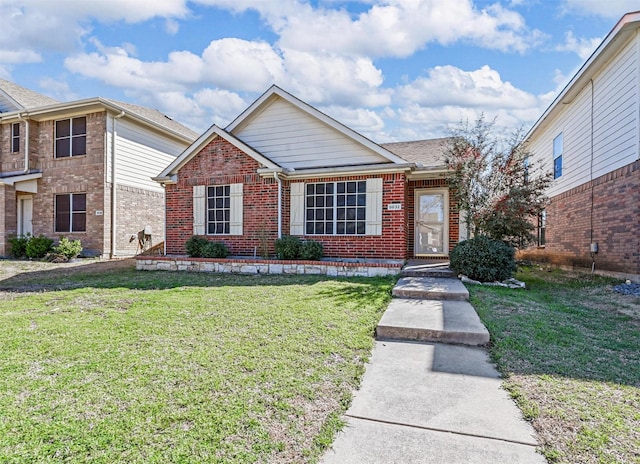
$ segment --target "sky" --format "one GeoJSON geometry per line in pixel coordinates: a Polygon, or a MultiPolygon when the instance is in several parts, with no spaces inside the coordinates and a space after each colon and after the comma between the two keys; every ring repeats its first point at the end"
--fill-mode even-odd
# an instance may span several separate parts
{"type": "Polygon", "coordinates": [[[640,10],[639,0],[359,0],[0,0],[0,77],[65,102],[100,96],[155,108],[200,133],[213,124],[225,127],[273,83],[376,142],[406,141],[447,136],[463,121],[472,122],[481,115],[495,120],[496,129],[505,133],[530,128],[624,13],[640,10]]]}

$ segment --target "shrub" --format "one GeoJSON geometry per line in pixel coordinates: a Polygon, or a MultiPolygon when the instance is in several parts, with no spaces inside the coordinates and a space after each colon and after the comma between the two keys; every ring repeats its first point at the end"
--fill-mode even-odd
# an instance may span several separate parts
{"type": "Polygon", "coordinates": [[[227,247],[224,243],[220,242],[209,242],[201,248],[201,257],[208,258],[225,258],[229,255],[229,251],[227,247]]]}
{"type": "Polygon", "coordinates": [[[515,252],[514,248],[504,242],[491,239],[485,236],[480,235],[460,243],[451,251],[450,258],[450,267],[458,274],[463,274],[472,279],[483,282],[502,281],[511,277],[516,270],[516,265],[514,256],[515,252]]]}
{"type": "Polygon", "coordinates": [[[209,242],[207,239],[201,236],[194,235],[186,241],[185,246],[188,256],[193,257],[202,257],[203,248],[207,246],[209,242]]]}
{"type": "Polygon", "coordinates": [[[53,239],[47,237],[41,234],[37,237],[31,237],[28,241],[26,248],[26,256],[29,258],[42,258],[51,251],[54,243],[53,239]]]}
{"type": "Polygon", "coordinates": [[[81,240],[76,240],[70,241],[65,237],[61,237],[57,246],[53,247],[53,251],[55,254],[64,256],[67,260],[72,259],[78,256],[82,251],[81,240]]]}
{"type": "Polygon", "coordinates": [[[303,241],[300,248],[300,253],[299,257],[304,260],[318,260],[322,258],[324,254],[323,245],[322,243],[315,241],[303,241]]]}
{"type": "Polygon", "coordinates": [[[297,259],[300,255],[300,251],[302,244],[301,240],[297,237],[293,236],[284,236],[275,241],[275,249],[278,259],[289,260],[293,260],[297,259]]]}
{"type": "Polygon", "coordinates": [[[31,235],[27,234],[26,236],[16,236],[8,238],[8,241],[10,245],[9,255],[14,258],[26,258],[26,248],[31,235]]]}

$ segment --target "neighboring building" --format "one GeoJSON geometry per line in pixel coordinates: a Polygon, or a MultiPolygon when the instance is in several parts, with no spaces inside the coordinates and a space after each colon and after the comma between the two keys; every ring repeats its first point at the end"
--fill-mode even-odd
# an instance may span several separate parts
{"type": "Polygon", "coordinates": [[[164,235],[164,191],[151,177],[173,160],[196,138],[197,134],[155,110],[102,98],[96,98],[62,103],[0,78],[0,257],[8,253],[8,238],[15,235],[42,234],[55,239],[62,237],[81,240],[85,254],[109,257],[134,254],[138,245],[137,234],[147,226],[152,240],[160,241],[164,235]]]}
{"type": "Polygon", "coordinates": [[[274,240],[283,234],[323,242],[326,256],[348,258],[403,259],[413,257],[446,257],[459,239],[458,212],[450,199],[446,178],[447,170],[442,157],[444,139],[378,145],[274,85],[224,129],[213,125],[155,179],[166,187],[166,253],[176,255],[185,254],[185,241],[194,234],[226,243],[233,255],[254,255],[267,242],[272,254],[274,240]]]}
{"type": "Polygon", "coordinates": [[[539,224],[539,249],[527,251],[522,255],[557,264],[584,267],[636,275],[640,275],[640,12],[626,14],[618,23],[536,123],[526,137],[532,160],[554,174],[554,180],[548,192],[551,202],[539,224]]]}

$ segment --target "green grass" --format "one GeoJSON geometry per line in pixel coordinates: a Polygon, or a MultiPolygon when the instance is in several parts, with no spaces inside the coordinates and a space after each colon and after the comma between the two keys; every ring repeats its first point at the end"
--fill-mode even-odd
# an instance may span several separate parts
{"type": "Polygon", "coordinates": [[[46,269],[0,278],[0,462],[15,463],[48,462],[143,463],[190,462],[229,463],[278,462],[314,462],[342,425],[340,419],[362,374],[373,343],[373,330],[390,297],[391,279],[338,279],[292,276],[243,276],[158,272],[136,272],[127,266],[105,271],[98,265],[91,265],[77,273],[46,269]]]}
{"type": "Polygon", "coordinates": [[[580,275],[536,269],[524,269],[515,277],[527,283],[527,291],[491,287],[469,286],[471,300],[491,334],[491,354],[506,379],[506,386],[536,430],[542,442],[543,452],[550,462],[573,463],[640,463],[640,298],[618,294],[611,290],[616,281],[592,275],[580,275]]]}

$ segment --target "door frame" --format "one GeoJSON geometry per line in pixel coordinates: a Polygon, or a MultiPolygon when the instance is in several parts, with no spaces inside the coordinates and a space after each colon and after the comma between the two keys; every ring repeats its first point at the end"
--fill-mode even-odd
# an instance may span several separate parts
{"type": "Polygon", "coordinates": [[[16,195],[17,205],[17,236],[25,236],[24,225],[24,215],[23,200],[29,200],[31,204],[31,231],[27,231],[33,236],[33,195],[16,195]]]}
{"type": "Polygon", "coordinates": [[[423,188],[414,190],[414,238],[413,255],[418,258],[423,257],[449,257],[449,188],[423,188]],[[439,253],[418,253],[418,246],[419,242],[418,231],[418,223],[420,207],[420,196],[423,194],[443,194],[443,242],[443,252],[439,253]]]}

